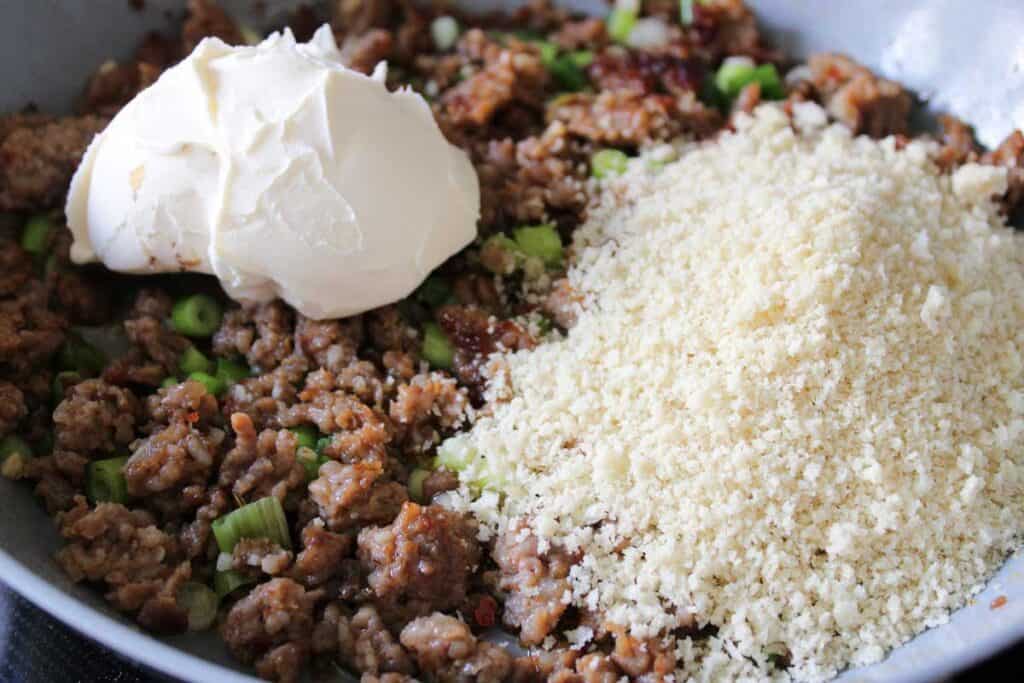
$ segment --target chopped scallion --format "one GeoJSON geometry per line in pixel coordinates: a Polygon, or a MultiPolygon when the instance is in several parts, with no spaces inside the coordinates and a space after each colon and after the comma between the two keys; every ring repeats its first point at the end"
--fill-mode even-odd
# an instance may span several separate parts
{"type": "Polygon", "coordinates": [[[562,264],[563,250],[560,236],[554,226],[549,224],[522,227],[515,230],[514,238],[521,251],[528,256],[538,258],[546,265],[550,267],[556,267],[562,264]]]}
{"type": "Polygon", "coordinates": [[[87,342],[80,336],[70,331],[66,337],[65,342],[61,349],[58,360],[58,364],[61,370],[78,372],[81,376],[86,377],[94,376],[103,371],[107,363],[106,356],[98,349],[87,342]]]}
{"type": "Polygon", "coordinates": [[[453,292],[451,287],[445,279],[437,275],[431,275],[422,283],[415,293],[415,298],[430,308],[436,308],[452,301],[453,297],[453,292]]]}
{"type": "Polygon", "coordinates": [[[214,589],[218,599],[222,599],[241,587],[255,583],[256,579],[234,570],[229,570],[225,571],[218,571],[214,576],[214,589]]]}
{"type": "Polygon", "coordinates": [[[606,20],[606,29],[609,36],[615,41],[621,43],[625,43],[636,24],[638,18],[636,10],[623,7],[615,7],[606,20]]]}
{"type": "Polygon", "coordinates": [[[25,440],[15,435],[9,435],[0,440],[0,463],[4,462],[10,457],[17,455],[27,459],[33,457],[32,449],[25,440]]]}
{"type": "Polygon", "coordinates": [[[681,24],[686,25],[692,24],[694,19],[694,0],[679,0],[679,15],[681,24]]]}
{"type": "Polygon", "coordinates": [[[176,597],[179,606],[187,612],[189,631],[201,631],[209,629],[216,620],[219,601],[218,595],[212,589],[205,585],[197,582],[190,581],[182,584],[177,590],[176,597]]]}
{"type": "Polygon", "coordinates": [[[591,172],[593,176],[598,179],[605,179],[621,175],[628,169],[629,157],[622,151],[615,149],[602,149],[593,154],[591,158],[591,172]]]}
{"type": "Polygon", "coordinates": [[[730,57],[722,63],[715,75],[715,83],[717,90],[730,99],[734,98],[739,95],[743,88],[752,83],[758,83],[761,88],[761,94],[764,99],[780,99],[786,95],[779,75],[776,68],[773,64],[765,64],[758,66],[751,60],[745,57],[730,57]]]}
{"type": "Polygon", "coordinates": [[[317,429],[311,425],[304,424],[289,428],[289,429],[296,437],[299,447],[315,449],[319,437],[319,433],[317,429]]]}
{"type": "Polygon", "coordinates": [[[424,500],[424,491],[423,484],[427,477],[431,474],[430,470],[418,468],[412,471],[409,477],[408,486],[409,496],[414,502],[421,503],[428,502],[424,500]]]}
{"type": "Polygon", "coordinates": [[[173,376],[169,376],[161,382],[161,388],[169,388],[175,386],[181,382],[177,377],[173,376]]]}
{"type": "Polygon", "coordinates": [[[588,84],[588,78],[584,69],[593,61],[593,54],[586,51],[580,51],[558,56],[548,64],[548,69],[563,89],[573,92],[583,89],[588,84]]]}
{"type": "Polygon", "coordinates": [[[210,360],[194,346],[189,346],[183,353],[179,361],[179,367],[183,374],[190,375],[193,373],[208,373],[212,370],[213,366],[210,360]]]}
{"type": "Polygon", "coordinates": [[[330,460],[312,448],[303,446],[298,449],[296,456],[305,469],[307,483],[319,477],[319,471],[321,466],[330,460]]]}
{"type": "Polygon", "coordinates": [[[188,374],[188,379],[201,383],[205,388],[208,393],[216,397],[221,396],[227,389],[227,383],[221,378],[205,372],[193,372],[188,374]]]}
{"type": "Polygon", "coordinates": [[[424,325],[424,336],[420,354],[434,367],[448,369],[452,367],[454,356],[454,350],[449,340],[441,328],[435,323],[429,322],[424,325]]]}
{"type": "Polygon", "coordinates": [[[227,359],[222,358],[218,358],[216,362],[216,376],[224,381],[228,385],[236,383],[251,376],[251,369],[247,366],[241,363],[227,359]]]}
{"type": "Polygon", "coordinates": [[[279,500],[273,496],[269,496],[239,508],[213,522],[212,527],[220,552],[231,553],[238,541],[244,538],[266,538],[285,549],[290,549],[291,545],[290,535],[284,511],[279,500]]]}
{"type": "Polygon", "coordinates": [[[76,371],[62,371],[55,374],[52,384],[52,401],[55,406],[64,400],[67,389],[71,386],[81,381],[82,377],[80,373],[76,371]]]}
{"type": "Polygon", "coordinates": [[[46,215],[40,214],[32,217],[27,221],[21,236],[21,247],[27,252],[37,257],[41,256],[48,250],[52,233],[54,232],[54,222],[46,215]]]}
{"type": "Polygon", "coordinates": [[[179,300],[174,306],[171,319],[174,329],[185,336],[194,337],[207,337],[213,334],[220,325],[222,313],[220,304],[210,296],[199,294],[179,300]]]}
{"type": "Polygon", "coordinates": [[[85,488],[88,499],[95,504],[103,502],[118,503],[124,504],[127,500],[127,484],[123,473],[123,469],[128,459],[126,456],[90,462],[86,470],[86,484],[85,488]]]}

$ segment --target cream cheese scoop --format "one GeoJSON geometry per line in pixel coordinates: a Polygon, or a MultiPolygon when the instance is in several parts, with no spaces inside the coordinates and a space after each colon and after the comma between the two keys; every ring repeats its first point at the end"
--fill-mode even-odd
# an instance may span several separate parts
{"type": "Polygon", "coordinates": [[[279,296],[307,317],[324,318],[349,316],[398,300],[413,292],[429,272],[474,239],[479,211],[479,184],[466,153],[447,143],[423,98],[407,88],[390,93],[383,84],[387,65],[379,64],[371,78],[344,66],[330,29],[324,25],[307,44],[297,43],[289,30],[274,34],[256,46],[230,46],[217,39],[204,39],[190,55],[132,100],[91,144],[72,182],[66,210],[74,241],[70,255],[76,263],[101,261],[112,270],[134,273],[197,272],[216,275],[231,298],[264,302],[279,296]]]}

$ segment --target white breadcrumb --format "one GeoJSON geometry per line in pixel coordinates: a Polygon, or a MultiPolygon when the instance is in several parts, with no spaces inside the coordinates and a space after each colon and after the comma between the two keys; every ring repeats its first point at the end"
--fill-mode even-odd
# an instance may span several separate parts
{"type": "Polygon", "coordinates": [[[465,488],[446,497],[447,504],[476,513],[486,539],[524,516],[535,534],[584,554],[572,572],[573,602],[626,626],[639,638],[664,633],[686,612],[719,627],[714,639],[676,642],[680,680],[762,679],[773,674],[765,649],[783,643],[791,655],[790,676],[811,681],[827,679],[846,666],[871,663],[922,630],[945,622],[1018,545],[1024,524],[1021,434],[1024,430],[1024,243],[1002,221],[991,197],[1005,187],[1005,172],[971,165],[942,177],[928,158],[934,143],[854,138],[843,126],[829,126],[817,105],[801,104],[794,123],[772,104],[736,118],[736,131],[710,144],[682,146],[680,159],[651,174],[639,163],[607,189],[576,237],[570,285],[585,296],[585,308],[566,337],[505,357],[507,367],[491,392],[492,404],[464,439],[475,452],[463,479],[491,483],[481,497],[465,488]]]}

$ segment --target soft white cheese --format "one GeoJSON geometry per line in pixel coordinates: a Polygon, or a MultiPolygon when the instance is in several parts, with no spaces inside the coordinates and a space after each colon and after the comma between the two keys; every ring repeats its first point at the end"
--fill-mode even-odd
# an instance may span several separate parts
{"type": "Polygon", "coordinates": [[[135,273],[191,271],[217,275],[230,297],[264,302],[279,296],[307,316],[320,318],[348,316],[404,298],[436,267],[475,238],[480,186],[467,156],[444,139],[423,97],[407,89],[389,93],[384,84],[384,64],[370,77],[344,67],[330,30],[325,25],[308,44],[298,44],[289,31],[272,35],[257,46],[232,47],[215,38],[202,41],[190,56],[130,102],[92,143],[72,182],[66,213],[74,238],[71,258],[79,263],[99,260],[113,270],[135,273]]]}

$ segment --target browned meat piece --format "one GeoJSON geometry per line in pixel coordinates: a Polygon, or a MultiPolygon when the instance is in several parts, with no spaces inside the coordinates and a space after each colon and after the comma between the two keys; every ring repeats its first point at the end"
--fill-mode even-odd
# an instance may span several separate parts
{"type": "Polygon", "coordinates": [[[999,146],[996,150],[985,154],[981,159],[982,163],[999,166],[1008,167],[1008,190],[1002,201],[1006,207],[1007,213],[1013,218],[1019,213],[1024,202],[1024,134],[1018,130],[1009,135],[999,146]]]}
{"type": "Polygon", "coordinates": [[[308,387],[299,395],[303,402],[290,408],[282,421],[289,426],[312,422],[322,433],[334,435],[324,452],[330,458],[347,462],[357,462],[372,458],[381,459],[386,444],[392,440],[392,427],[387,417],[346,393],[325,391],[320,387],[308,387]]]}
{"type": "Polygon", "coordinates": [[[384,377],[372,362],[356,360],[338,372],[335,378],[335,387],[343,391],[349,392],[368,405],[379,407],[394,393],[395,385],[384,377]]]}
{"type": "Polygon", "coordinates": [[[843,55],[825,53],[811,56],[808,62],[812,74],[811,81],[821,96],[825,106],[829,113],[856,133],[864,133],[877,138],[889,135],[906,133],[912,100],[898,83],[875,76],[871,71],[843,55]]]}
{"type": "Polygon", "coordinates": [[[51,455],[39,458],[32,458],[26,463],[25,477],[38,482],[35,489],[36,494],[43,500],[48,512],[52,514],[70,509],[73,505],[76,494],[81,490],[84,484],[85,470],[88,463],[88,459],[76,453],[58,450],[51,455]]]}
{"type": "Polygon", "coordinates": [[[705,77],[706,68],[701,61],[694,59],[681,50],[679,54],[669,51],[655,53],[643,51],[609,51],[599,54],[588,68],[588,75],[599,91],[628,91],[639,95],[666,94],[679,95],[698,91],[705,77]]]}
{"type": "Polygon", "coordinates": [[[942,145],[935,158],[936,163],[944,170],[948,171],[960,165],[977,159],[978,152],[970,126],[955,117],[943,114],[939,119],[942,145]]]}
{"type": "Polygon", "coordinates": [[[716,111],[704,107],[694,96],[684,100],[661,94],[643,95],[627,90],[617,91],[603,91],[597,94],[581,93],[561,96],[548,105],[547,121],[562,121],[570,132],[600,144],[613,146],[636,145],[651,141],[668,140],[686,131],[702,137],[717,128],[720,119],[716,111]]]}
{"type": "Polygon", "coordinates": [[[482,356],[486,356],[497,351],[511,351],[533,348],[537,342],[523,327],[509,320],[497,320],[479,307],[451,305],[440,309],[437,316],[440,325],[449,337],[456,348],[482,356]]]}
{"type": "Polygon", "coordinates": [[[141,405],[132,392],[126,389],[111,385],[100,379],[90,379],[77,384],[68,391],[65,399],[58,405],[53,414],[57,447],[82,453],[95,453],[99,455],[114,452],[116,448],[127,446],[135,437],[135,427],[139,420],[141,405]]]}
{"type": "Polygon", "coordinates": [[[369,572],[368,583],[380,602],[390,607],[402,607],[410,615],[422,615],[456,606],[465,600],[470,576],[481,554],[473,525],[468,519],[435,505],[423,507],[406,502],[398,516],[390,526],[363,529],[358,536],[358,556],[364,568],[369,572]]]}
{"type": "Polygon", "coordinates": [[[438,494],[458,488],[459,482],[458,478],[455,474],[444,469],[438,469],[430,472],[428,476],[424,479],[422,486],[423,492],[423,499],[429,503],[438,494]]]}
{"type": "Polygon", "coordinates": [[[415,657],[420,670],[432,680],[444,683],[461,683],[469,681],[484,683],[499,683],[508,679],[513,671],[513,658],[501,647],[476,638],[465,623],[454,617],[437,613],[414,620],[405,626],[400,635],[401,642],[415,657]]]}
{"type": "Polygon", "coordinates": [[[390,673],[386,673],[379,676],[368,674],[363,674],[360,678],[360,683],[417,683],[417,679],[404,674],[390,673]]]}
{"type": "Polygon", "coordinates": [[[560,327],[567,330],[575,325],[581,307],[583,303],[583,297],[574,290],[567,279],[561,279],[553,283],[551,290],[544,302],[543,309],[560,327]]]}
{"type": "Polygon", "coordinates": [[[227,513],[232,507],[232,499],[225,490],[210,488],[204,495],[204,500],[195,511],[195,520],[183,526],[179,534],[179,539],[184,555],[191,559],[206,556],[211,537],[211,525],[213,521],[227,513]]]}
{"type": "Polygon", "coordinates": [[[740,112],[751,114],[754,110],[761,102],[761,87],[759,83],[753,82],[743,88],[732,105],[732,110],[733,114],[740,112]]]}
{"type": "Polygon", "coordinates": [[[210,37],[217,37],[229,44],[235,45],[245,43],[237,26],[227,13],[222,10],[214,0],[188,0],[188,14],[182,28],[182,53],[188,55],[203,38],[210,37]]]}
{"type": "Polygon", "coordinates": [[[31,256],[12,240],[2,240],[0,244],[0,296],[11,296],[18,292],[34,275],[34,265],[31,256]]]}
{"type": "Polygon", "coordinates": [[[768,49],[762,42],[753,12],[748,8],[743,0],[716,0],[712,2],[702,2],[694,3],[694,18],[693,27],[701,53],[715,63],[729,55],[744,55],[752,57],[759,61],[778,61],[778,55],[768,49]]]}
{"type": "Polygon", "coordinates": [[[515,668],[513,678],[518,683],[527,683],[548,681],[552,683],[577,683],[582,680],[574,668],[575,664],[579,658],[579,652],[568,648],[560,648],[551,650],[536,649],[530,655],[517,658],[514,663],[515,668]]]}
{"type": "Polygon", "coordinates": [[[608,42],[608,37],[603,20],[596,18],[590,18],[582,20],[566,22],[551,39],[564,50],[578,50],[582,49],[593,50],[605,46],[608,42]]]}
{"type": "MultiPolygon", "coordinates": [[[[447,119],[455,126],[483,126],[489,123],[499,111],[514,102],[538,109],[543,99],[543,93],[549,77],[536,49],[516,40],[511,40],[506,48],[496,52],[492,50],[485,54],[486,64],[484,68],[444,94],[442,101],[447,119]]],[[[468,34],[481,33],[478,29],[471,29],[462,40],[467,41],[478,40],[478,36],[468,34]]]]}
{"type": "Polygon", "coordinates": [[[399,351],[386,351],[382,357],[382,364],[390,377],[401,380],[408,380],[415,376],[417,370],[418,362],[417,358],[412,354],[399,351]]]}
{"type": "Polygon", "coordinates": [[[331,4],[332,14],[332,26],[348,34],[358,35],[366,32],[373,28],[381,28],[389,26],[398,8],[398,2],[394,0],[333,0],[331,4]]]}
{"type": "Polygon", "coordinates": [[[384,623],[374,607],[367,606],[361,608],[350,620],[341,618],[338,629],[339,647],[343,662],[355,670],[373,675],[388,673],[410,674],[414,672],[414,666],[408,655],[384,623]]]}
{"type": "Polygon", "coordinates": [[[613,631],[615,638],[615,648],[611,655],[612,660],[617,664],[618,668],[632,679],[646,677],[645,680],[662,680],[673,673],[675,669],[675,657],[661,646],[657,639],[640,640],[629,635],[623,628],[613,627],[613,631]]]}
{"type": "Polygon", "coordinates": [[[553,629],[568,606],[567,598],[572,592],[567,578],[573,562],[571,557],[563,551],[554,548],[544,553],[539,552],[538,540],[523,524],[508,530],[498,538],[493,551],[493,557],[500,570],[498,587],[505,594],[504,619],[507,626],[520,629],[520,640],[529,645],[539,645],[553,629]]]}
{"type": "Polygon", "coordinates": [[[360,35],[353,35],[346,38],[341,47],[342,56],[345,64],[351,68],[365,74],[370,74],[379,62],[388,60],[392,56],[394,49],[394,40],[390,31],[380,29],[376,29],[360,35]]]}
{"type": "Polygon", "coordinates": [[[258,586],[230,609],[221,629],[221,634],[229,649],[235,657],[246,663],[255,662],[258,674],[266,678],[284,682],[297,680],[302,666],[309,655],[309,646],[314,624],[313,607],[323,594],[319,591],[307,591],[299,584],[288,578],[277,578],[258,586]]]}
{"type": "Polygon", "coordinates": [[[357,353],[364,337],[362,318],[354,317],[343,320],[333,320],[317,321],[298,315],[295,327],[295,340],[297,348],[319,367],[336,374],[358,359],[357,353]]]}
{"type": "Polygon", "coordinates": [[[0,142],[0,211],[21,211],[47,209],[60,203],[66,191],[72,175],[93,136],[105,127],[108,119],[92,116],[63,118],[40,126],[26,126],[14,128],[0,142]]]}
{"type": "Polygon", "coordinates": [[[581,657],[576,663],[576,670],[582,683],[616,683],[624,676],[612,657],[599,653],[593,653],[581,657]]]}
{"type": "Polygon", "coordinates": [[[110,278],[102,271],[81,269],[71,264],[69,253],[71,242],[70,230],[59,228],[52,242],[50,250],[53,261],[48,260],[45,281],[51,292],[51,302],[55,310],[68,318],[69,322],[76,325],[101,325],[111,320],[112,310],[112,298],[109,285],[110,278]]]}
{"type": "Polygon", "coordinates": [[[83,109],[85,113],[94,114],[106,117],[112,117],[142,90],[152,84],[161,74],[161,66],[141,61],[119,63],[112,60],[103,63],[90,79],[86,87],[83,109]]]}
{"type": "Polygon", "coordinates": [[[399,387],[397,396],[390,404],[390,417],[398,426],[401,442],[407,451],[424,452],[440,441],[442,432],[446,432],[464,422],[469,403],[465,389],[460,389],[454,379],[437,372],[431,372],[414,376],[410,382],[399,387]]]}
{"type": "Polygon", "coordinates": [[[24,395],[20,389],[12,383],[0,380],[0,437],[16,430],[19,421],[27,414],[24,395]]]}
{"type": "Polygon", "coordinates": [[[15,298],[0,300],[0,369],[6,369],[9,375],[26,375],[45,362],[56,352],[64,340],[66,321],[46,308],[48,296],[45,288],[39,281],[32,281],[26,285],[15,298]]]}
{"type": "Polygon", "coordinates": [[[90,510],[83,497],[77,496],[74,508],[59,518],[61,533],[67,543],[57,554],[57,560],[73,582],[85,580],[104,583],[108,588],[107,598],[118,610],[131,613],[140,612],[139,617],[147,620],[150,627],[160,625],[163,630],[185,626],[182,620],[174,620],[168,625],[166,610],[157,604],[147,609],[149,600],[161,601],[168,582],[179,583],[184,573],[174,562],[177,552],[175,540],[156,527],[153,518],[145,511],[128,509],[119,504],[103,503],[90,510]],[[163,613],[159,624],[154,623],[157,611],[163,613]]]}
{"type": "Polygon", "coordinates": [[[293,355],[283,360],[274,370],[256,377],[248,378],[230,386],[223,402],[225,415],[244,412],[250,416],[257,428],[281,428],[280,418],[298,399],[298,386],[308,370],[308,362],[303,356],[293,355]]]}
{"type": "Polygon", "coordinates": [[[493,312],[498,312],[503,305],[496,287],[494,278],[489,275],[471,272],[460,275],[453,281],[453,294],[457,302],[464,305],[476,305],[493,312]]]}
{"type": "Polygon", "coordinates": [[[290,551],[284,550],[277,544],[265,538],[251,538],[249,539],[242,539],[236,544],[232,554],[232,569],[247,573],[261,572],[273,576],[281,575],[288,570],[292,563],[293,555],[290,551]]]}
{"type": "Polygon", "coordinates": [[[418,332],[403,319],[397,307],[392,305],[383,307],[370,312],[366,316],[367,326],[371,341],[377,350],[381,352],[392,351],[402,351],[407,352],[419,350],[420,342],[418,332]]]}
{"type": "Polygon", "coordinates": [[[143,497],[193,485],[204,485],[220,454],[220,448],[225,438],[223,430],[210,426],[210,421],[219,415],[215,398],[208,394],[201,383],[190,380],[164,390],[146,400],[154,424],[150,426],[151,435],[137,444],[124,469],[128,491],[133,497],[143,497]]]}
{"type": "Polygon", "coordinates": [[[261,372],[270,372],[293,353],[292,337],[294,326],[292,311],[279,300],[270,303],[246,306],[228,311],[213,338],[213,350],[218,356],[231,357],[237,354],[245,356],[250,366],[261,372]]]}
{"type": "Polygon", "coordinates": [[[144,598],[136,618],[137,622],[145,629],[160,634],[177,634],[186,631],[188,627],[188,612],[177,603],[177,592],[181,585],[191,578],[191,565],[186,561],[178,565],[167,579],[162,581],[162,585],[156,594],[145,598],[148,593],[145,589],[121,587],[118,591],[118,596],[123,600],[134,602],[144,598]]]}
{"type": "Polygon", "coordinates": [[[339,571],[342,559],[349,555],[353,538],[349,535],[336,534],[326,530],[322,521],[317,519],[306,525],[302,532],[302,550],[297,556],[291,573],[291,577],[309,587],[319,586],[333,577],[339,571]]]}
{"type": "Polygon", "coordinates": [[[331,461],[321,466],[319,477],[309,484],[309,495],[318,507],[320,515],[332,531],[340,531],[370,525],[387,524],[393,520],[408,497],[406,488],[397,482],[386,480],[382,463],[378,461],[358,462],[350,465],[331,461]]]}
{"type": "Polygon", "coordinates": [[[124,328],[132,347],[128,354],[113,361],[104,372],[104,378],[115,384],[142,384],[157,387],[165,378],[178,372],[181,355],[192,343],[174,331],[165,322],[170,316],[173,304],[169,296],[161,291],[145,289],[140,291],[124,323],[124,328]]]}
{"type": "Polygon", "coordinates": [[[241,498],[254,500],[272,495],[284,501],[289,491],[297,489],[305,484],[305,473],[302,463],[295,457],[298,445],[296,436],[288,430],[277,431],[268,429],[257,434],[251,418],[242,412],[231,415],[231,426],[235,433],[235,446],[226,455],[219,469],[219,485],[232,490],[233,494],[241,498]]]}

